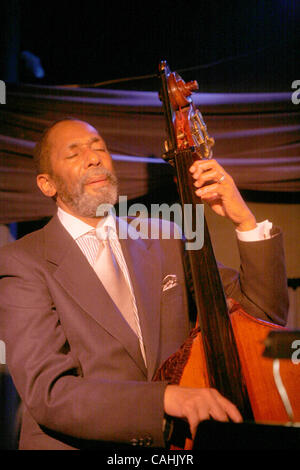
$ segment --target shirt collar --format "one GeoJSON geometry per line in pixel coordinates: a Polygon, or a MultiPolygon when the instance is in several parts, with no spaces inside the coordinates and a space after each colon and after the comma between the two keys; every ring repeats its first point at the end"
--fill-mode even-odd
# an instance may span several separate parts
{"type": "MultiPolygon", "coordinates": [[[[57,215],[60,221],[64,227],[69,233],[72,237],[75,240],[89,232],[96,229],[94,227],[84,222],[80,219],[66,212],[62,208],[58,207],[57,211],[57,215]]],[[[97,227],[101,232],[106,233],[111,229],[113,230],[113,233],[116,233],[116,224],[114,215],[110,212],[105,218],[101,219],[97,227]]]]}

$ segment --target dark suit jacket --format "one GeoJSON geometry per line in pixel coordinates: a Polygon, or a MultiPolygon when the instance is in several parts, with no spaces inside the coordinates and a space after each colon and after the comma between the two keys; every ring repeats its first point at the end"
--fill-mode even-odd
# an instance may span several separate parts
{"type": "MultiPolygon", "coordinates": [[[[20,441],[20,449],[51,449],[94,448],[105,442],[129,443],[137,439],[155,446],[163,446],[162,422],[164,414],[163,397],[166,384],[152,381],[153,374],[162,362],[181,346],[189,333],[187,299],[180,241],[159,239],[120,240],[134,288],[146,350],[147,370],[144,364],[137,339],[125,322],[77,245],[55,216],[44,228],[2,248],[0,252],[0,338],[5,341],[8,367],[23,403],[22,427],[20,441]],[[176,274],[177,282],[173,288],[163,291],[163,279],[169,274],[176,274]]],[[[227,295],[233,297],[254,315],[283,324],[287,310],[287,293],[281,233],[270,240],[261,242],[239,243],[242,263],[240,274],[229,268],[219,267],[227,295]]]]}

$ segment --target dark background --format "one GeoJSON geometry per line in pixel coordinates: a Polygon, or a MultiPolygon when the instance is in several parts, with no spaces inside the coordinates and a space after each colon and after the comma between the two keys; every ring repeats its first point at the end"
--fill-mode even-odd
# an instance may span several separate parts
{"type": "MultiPolygon", "coordinates": [[[[299,78],[300,1],[296,0],[192,1],[118,1],[72,1],[64,2],[48,1],[36,2],[29,0],[6,0],[2,7],[2,35],[1,45],[6,47],[6,59],[4,65],[2,56],[2,78],[8,63],[7,56],[8,47],[11,55],[28,50],[39,57],[45,72],[45,78],[37,79],[24,72],[23,64],[18,61],[15,81],[39,82],[45,84],[91,84],[130,77],[156,74],[160,60],[167,60],[172,70],[184,71],[184,79],[198,79],[201,91],[291,91],[291,82],[299,78]],[[13,29],[10,37],[7,32],[9,23],[13,29]]],[[[126,89],[157,90],[157,82],[149,78],[103,86],[126,89]]]]}

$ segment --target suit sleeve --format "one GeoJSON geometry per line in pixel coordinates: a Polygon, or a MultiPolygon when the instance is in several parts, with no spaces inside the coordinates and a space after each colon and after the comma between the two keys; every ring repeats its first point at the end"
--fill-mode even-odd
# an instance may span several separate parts
{"type": "Polygon", "coordinates": [[[233,269],[226,267],[219,263],[219,268],[225,292],[227,297],[235,299],[244,309],[248,313],[255,317],[281,325],[286,325],[289,303],[288,298],[287,279],[285,263],[285,258],[283,246],[283,236],[279,229],[275,229],[272,237],[263,241],[247,242],[238,241],[238,245],[240,256],[240,267],[239,272],[233,269]]]}
{"type": "Polygon", "coordinates": [[[31,415],[42,429],[63,436],[68,436],[80,440],[131,442],[137,436],[151,436],[154,446],[163,446],[162,420],[164,415],[163,398],[166,384],[157,382],[146,382],[130,380],[111,383],[98,377],[85,377],[82,372],[80,363],[71,351],[63,328],[57,315],[42,272],[38,267],[21,258],[20,254],[1,249],[0,257],[0,338],[5,341],[8,368],[23,402],[31,415]]]}

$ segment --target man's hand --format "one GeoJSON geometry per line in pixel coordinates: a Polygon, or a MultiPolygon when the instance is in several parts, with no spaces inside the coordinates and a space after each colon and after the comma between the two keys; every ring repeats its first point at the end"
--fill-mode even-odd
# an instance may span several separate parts
{"type": "Polygon", "coordinates": [[[189,424],[192,437],[194,440],[196,433],[198,424],[202,421],[211,418],[216,420],[225,422],[231,420],[237,423],[242,422],[242,418],[236,406],[224,397],[216,390],[212,388],[193,388],[183,387],[176,385],[167,385],[164,397],[164,409],[167,414],[174,417],[187,419],[189,424]]]}
{"type": "Polygon", "coordinates": [[[238,230],[243,231],[250,230],[256,227],[256,219],[242,198],[232,178],[219,164],[215,159],[209,160],[198,160],[191,166],[190,170],[195,181],[194,186],[198,188],[195,192],[203,201],[208,203],[217,214],[229,218],[235,225],[238,230]]]}

